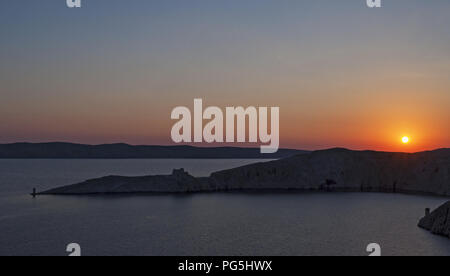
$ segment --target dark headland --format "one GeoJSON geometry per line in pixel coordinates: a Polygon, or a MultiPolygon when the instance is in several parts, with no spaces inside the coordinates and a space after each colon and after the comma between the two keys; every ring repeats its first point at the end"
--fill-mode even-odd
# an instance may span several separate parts
{"type": "Polygon", "coordinates": [[[254,164],[233,169],[216,172],[207,177],[193,177],[182,169],[174,171],[172,175],[149,176],[135,177],[111,176],[89,180],[85,182],[46,191],[40,194],[69,195],[131,193],[176,193],[199,192],[232,191],[294,190],[300,191],[375,192],[404,193],[450,196],[450,149],[445,149],[411,154],[367,151],[354,151],[343,149],[331,149],[301,154],[275,161],[254,164]]]}
{"type": "Polygon", "coordinates": [[[260,148],[215,147],[208,148],[204,147],[180,146],[137,146],[125,144],[114,144],[90,145],[57,142],[53,143],[24,143],[0,144],[0,159],[263,159],[276,159],[289,157],[306,152],[304,151],[288,149],[280,149],[277,153],[271,154],[260,154],[260,148]]]}
{"type": "Polygon", "coordinates": [[[429,231],[434,234],[444,236],[450,238],[450,201],[449,201],[430,213],[428,208],[425,217],[421,219],[419,223],[419,227],[429,231]]]}

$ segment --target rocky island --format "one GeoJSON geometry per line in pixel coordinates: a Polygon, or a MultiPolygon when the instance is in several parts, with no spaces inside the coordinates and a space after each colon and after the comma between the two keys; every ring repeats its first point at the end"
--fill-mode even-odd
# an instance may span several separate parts
{"type": "Polygon", "coordinates": [[[450,149],[445,149],[411,154],[367,151],[354,151],[337,148],[296,155],[291,157],[269,162],[258,163],[233,169],[216,172],[207,177],[193,177],[182,169],[174,171],[172,175],[149,176],[135,177],[111,176],[91,180],[81,183],[45,191],[38,194],[67,195],[100,194],[131,193],[174,193],[261,190],[331,191],[350,192],[381,192],[427,194],[431,195],[450,196],[450,149]]]}

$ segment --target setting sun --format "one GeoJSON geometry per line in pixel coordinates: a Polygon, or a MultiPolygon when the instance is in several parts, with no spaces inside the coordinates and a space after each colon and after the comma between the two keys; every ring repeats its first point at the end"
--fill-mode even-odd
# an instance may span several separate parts
{"type": "Polygon", "coordinates": [[[407,144],[411,141],[410,140],[409,137],[406,136],[402,138],[402,143],[407,144]]]}

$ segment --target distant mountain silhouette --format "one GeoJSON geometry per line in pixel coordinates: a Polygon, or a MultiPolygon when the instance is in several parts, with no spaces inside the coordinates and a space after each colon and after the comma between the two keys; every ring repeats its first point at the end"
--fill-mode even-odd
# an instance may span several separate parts
{"type": "Polygon", "coordinates": [[[56,143],[26,143],[0,144],[0,158],[7,159],[189,159],[258,159],[262,158],[273,159],[284,158],[298,154],[305,153],[305,151],[294,150],[290,149],[280,149],[276,154],[261,154],[259,148],[246,148],[224,147],[210,148],[186,146],[136,146],[125,144],[86,145],[80,144],[54,142],[56,143]]]}

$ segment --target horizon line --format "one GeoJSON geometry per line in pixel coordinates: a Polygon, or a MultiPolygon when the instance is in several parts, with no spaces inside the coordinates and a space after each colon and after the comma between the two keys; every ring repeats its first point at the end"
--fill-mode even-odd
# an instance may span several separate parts
{"type": "MultiPolygon", "coordinates": [[[[198,149],[228,149],[226,148],[235,149],[250,149],[259,150],[259,147],[232,146],[230,145],[224,146],[220,146],[210,145],[212,146],[183,144],[177,145],[147,144],[134,144],[123,142],[93,144],[85,143],[69,142],[54,141],[50,142],[20,142],[0,143],[0,146],[9,145],[27,144],[31,145],[48,144],[65,144],[70,145],[93,146],[103,146],[124,145],[132,147],[188,147],[198,149]]],[[[450,149],[450,147],[443,147],[413,152],[391,151],[378,150],[368,149],[354,149],[346,147],[338,146],[333,147],[327,147],[320,149],[315,149],[313,150],[301,148],[297,148],[283,147],[278,150],[289,150],[296,151],[313,152],[335,150],[345,150],[357,152],[373,152],[396,153],[403,153],[410,154],[426,152],[431,152],[441,150],[445,150],[450,149]]]]}

